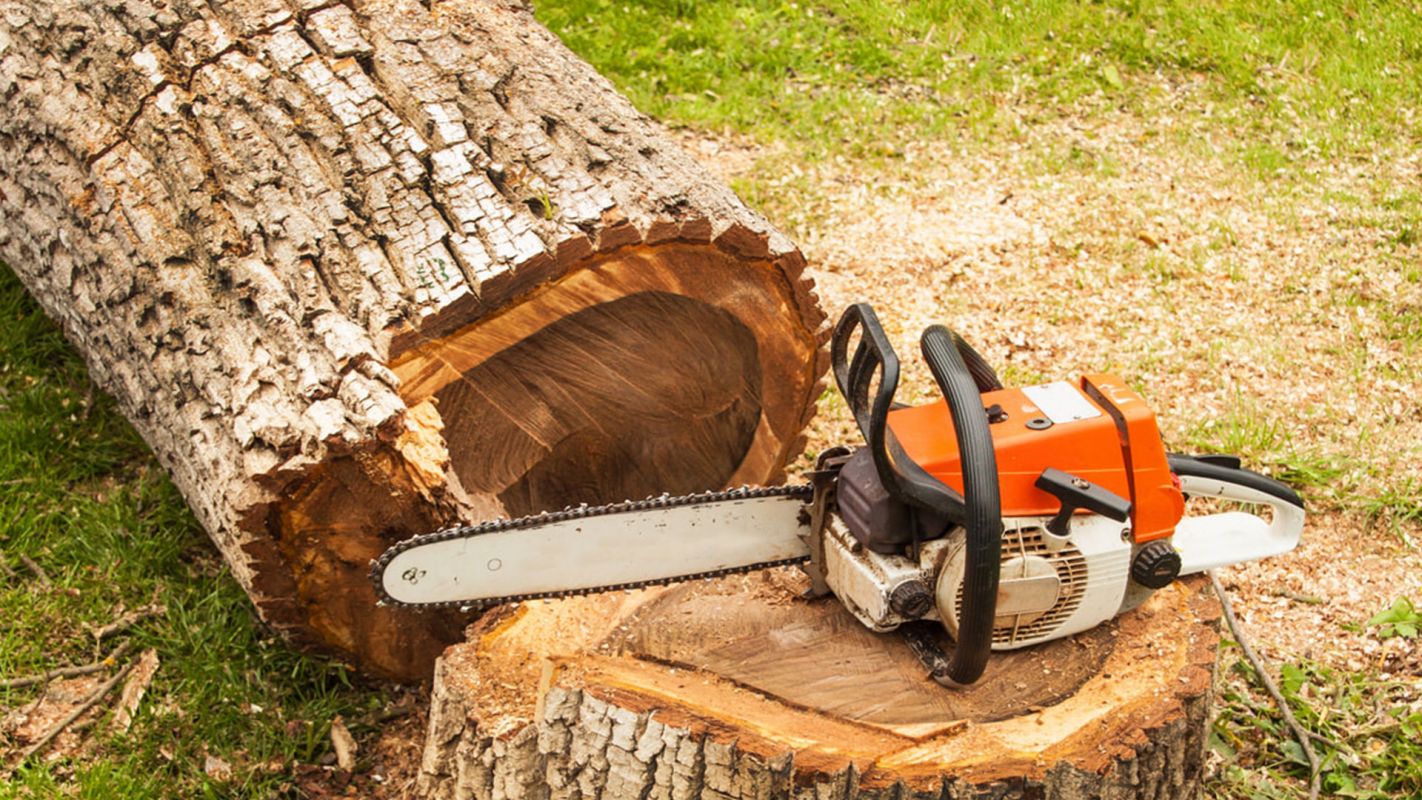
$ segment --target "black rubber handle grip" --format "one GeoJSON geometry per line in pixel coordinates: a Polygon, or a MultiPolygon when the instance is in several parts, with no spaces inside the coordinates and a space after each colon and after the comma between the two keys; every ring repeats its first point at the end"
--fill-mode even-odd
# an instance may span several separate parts
{"type": "Polygon", "coordinates": [[[1002,390],[1004,386],[995,371],[981,355],[958,334],[952,333],[957,349],[974,381],[979,393],[1002,390]]]}
{"type": "Polygon", "coordinates": [[[892,408],[900,373],[899,361],[871,306],[866,303],[856,303],[847,308],[836,325],[831,342],[832,371],[841,394],[848,405],[869,448],[882,484],[896,497],[900,496],[898,478],[892,470],[886,444],[887,415],[892,408]],[[861,334],[852,356],[848,352],[849,344],[856,330],[861,334]],[[877,374],[878,383],[872,398],[868,394],[877,374]]]}
{"type": "Polygon", "coordinates": [[[964,686],[979,680],[990,654],[1000,572],[1002,530],[1001,506],[996,458],[988,421],[981,402],[977,384],[959,350],[957,337],[941,325],[934,325],[925,330],[921,340],[922,353],[947,402],[955,431],[963,473],[967,537],[965,572],[956,646],[944,676],[953,684],[964,686]]]}
{"type": "Polygon", "coordinates": [[[1305,503],[1292,488],[1274,479],[1256,472],[1234,465],[1238,463],[1238,459],[1230,459],[1230,463],[1219,457],[1206,456],[1198,457],[1179,454],[1168,454],[1169,469],[1177,475],[1214,479],[1250,488],[1302,509],[1305,503]]]}

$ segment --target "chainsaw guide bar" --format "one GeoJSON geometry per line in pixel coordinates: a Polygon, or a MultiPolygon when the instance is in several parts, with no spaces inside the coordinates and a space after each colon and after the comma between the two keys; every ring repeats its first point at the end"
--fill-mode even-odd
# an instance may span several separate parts
{"type": "Polygon", "coordinates": [[[809,485],[773,487],[745,487],[719,492],[707,492],[681,496],[662,496],[597,506],[579,506],[512,519],[490,521],[471,526],[454,527],[407,539],[393,546],[372,562],[370,577],[378,595],[380,605],[420,610],[458,608],[462,610],[473,610],[506,603],[589,595],[659,586],[752,572],[772,567],[800,564],[809,559],[808,554],[663,577],[562,590],[522,593],[467,600],[407,602],[394,597],[386,588],[384,578],[388,567],[404,552],[444,542],[476,539],[482,536],[518,530],[543,528],[556,523],[665,509],[708,506],[737,501],[777,498],[793,499],[804,504],[806,515],[813,491],[809,485]]]}

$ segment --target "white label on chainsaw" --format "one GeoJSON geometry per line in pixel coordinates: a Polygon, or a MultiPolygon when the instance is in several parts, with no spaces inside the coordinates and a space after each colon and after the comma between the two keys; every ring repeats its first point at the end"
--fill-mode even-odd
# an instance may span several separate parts
{"type": "Polygon", "coordinates": [[[1054,423],[1061,424],[1098,417],[1102,413],[1075,387],[1064,380],[1047,384],[1025,387],[1022,392],[1054,423]]]}

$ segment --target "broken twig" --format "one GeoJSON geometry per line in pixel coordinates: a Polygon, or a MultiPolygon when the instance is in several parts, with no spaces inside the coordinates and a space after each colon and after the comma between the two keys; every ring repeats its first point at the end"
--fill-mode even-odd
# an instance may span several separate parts
{"type": "Polygon", "coordinates": [[[54,679],[76,677],[98,672],[113,666],[127,651],[132,643],[122,642],[113,652],[101,659],[87,664],[55,668],[42,673],[0,680],[0,689],[15,689],[48,682],[54,679]]]}
{"type": "Polygon", "coordinates": [[[92,631],[96,641],[102,641],[126,630],[138,623],[149,618],[166,614],[166,606],[158,603],[153,603],[141,607],[123,615],[116,620],[102,627],[92,631]]]}
{"type": "Polygon", "coordinates": [[[34,574],[42,586],[46,588],[51,587],[51,581],[49,577],[42,567],[26,554],[21,553],[18,557],[21,562],[28,570],[34,574]]]}
{"type": "Polygon", "coordinates": [[[1236,618],[1228,594],[1216,576],[1214,570],[1209,570],[1208,574],[1215,592],[1220,600],[1225,620],[1235,641],[1274,701],[1303,751],[1310,766],[1309,800],[1317,800],[1320,789],[1320,763],[1311,743],[1312,733],[1303,728],[1294,716],[1290,706],[1269,675],[1262,662],[1243,635],[1236,618]]]}

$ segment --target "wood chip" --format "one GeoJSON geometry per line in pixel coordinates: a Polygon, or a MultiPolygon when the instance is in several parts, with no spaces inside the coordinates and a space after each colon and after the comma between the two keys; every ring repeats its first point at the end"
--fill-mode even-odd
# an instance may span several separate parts
{"type": "Polygon", "coordinates": [[[224,782],[230,781],[232,777],[232,768],[229,762],[217,756],[209,754],[204,757],[204,771],[207,776],[215,781],[224,782]]]}
{"type": "Polygon", "coordinates": [[[149,648],[142,653],[123,686],[111,724],[114,731],[122,733],[128,731],[141,701],[159,666],[159,659],[155,649],[149,648]]]}

